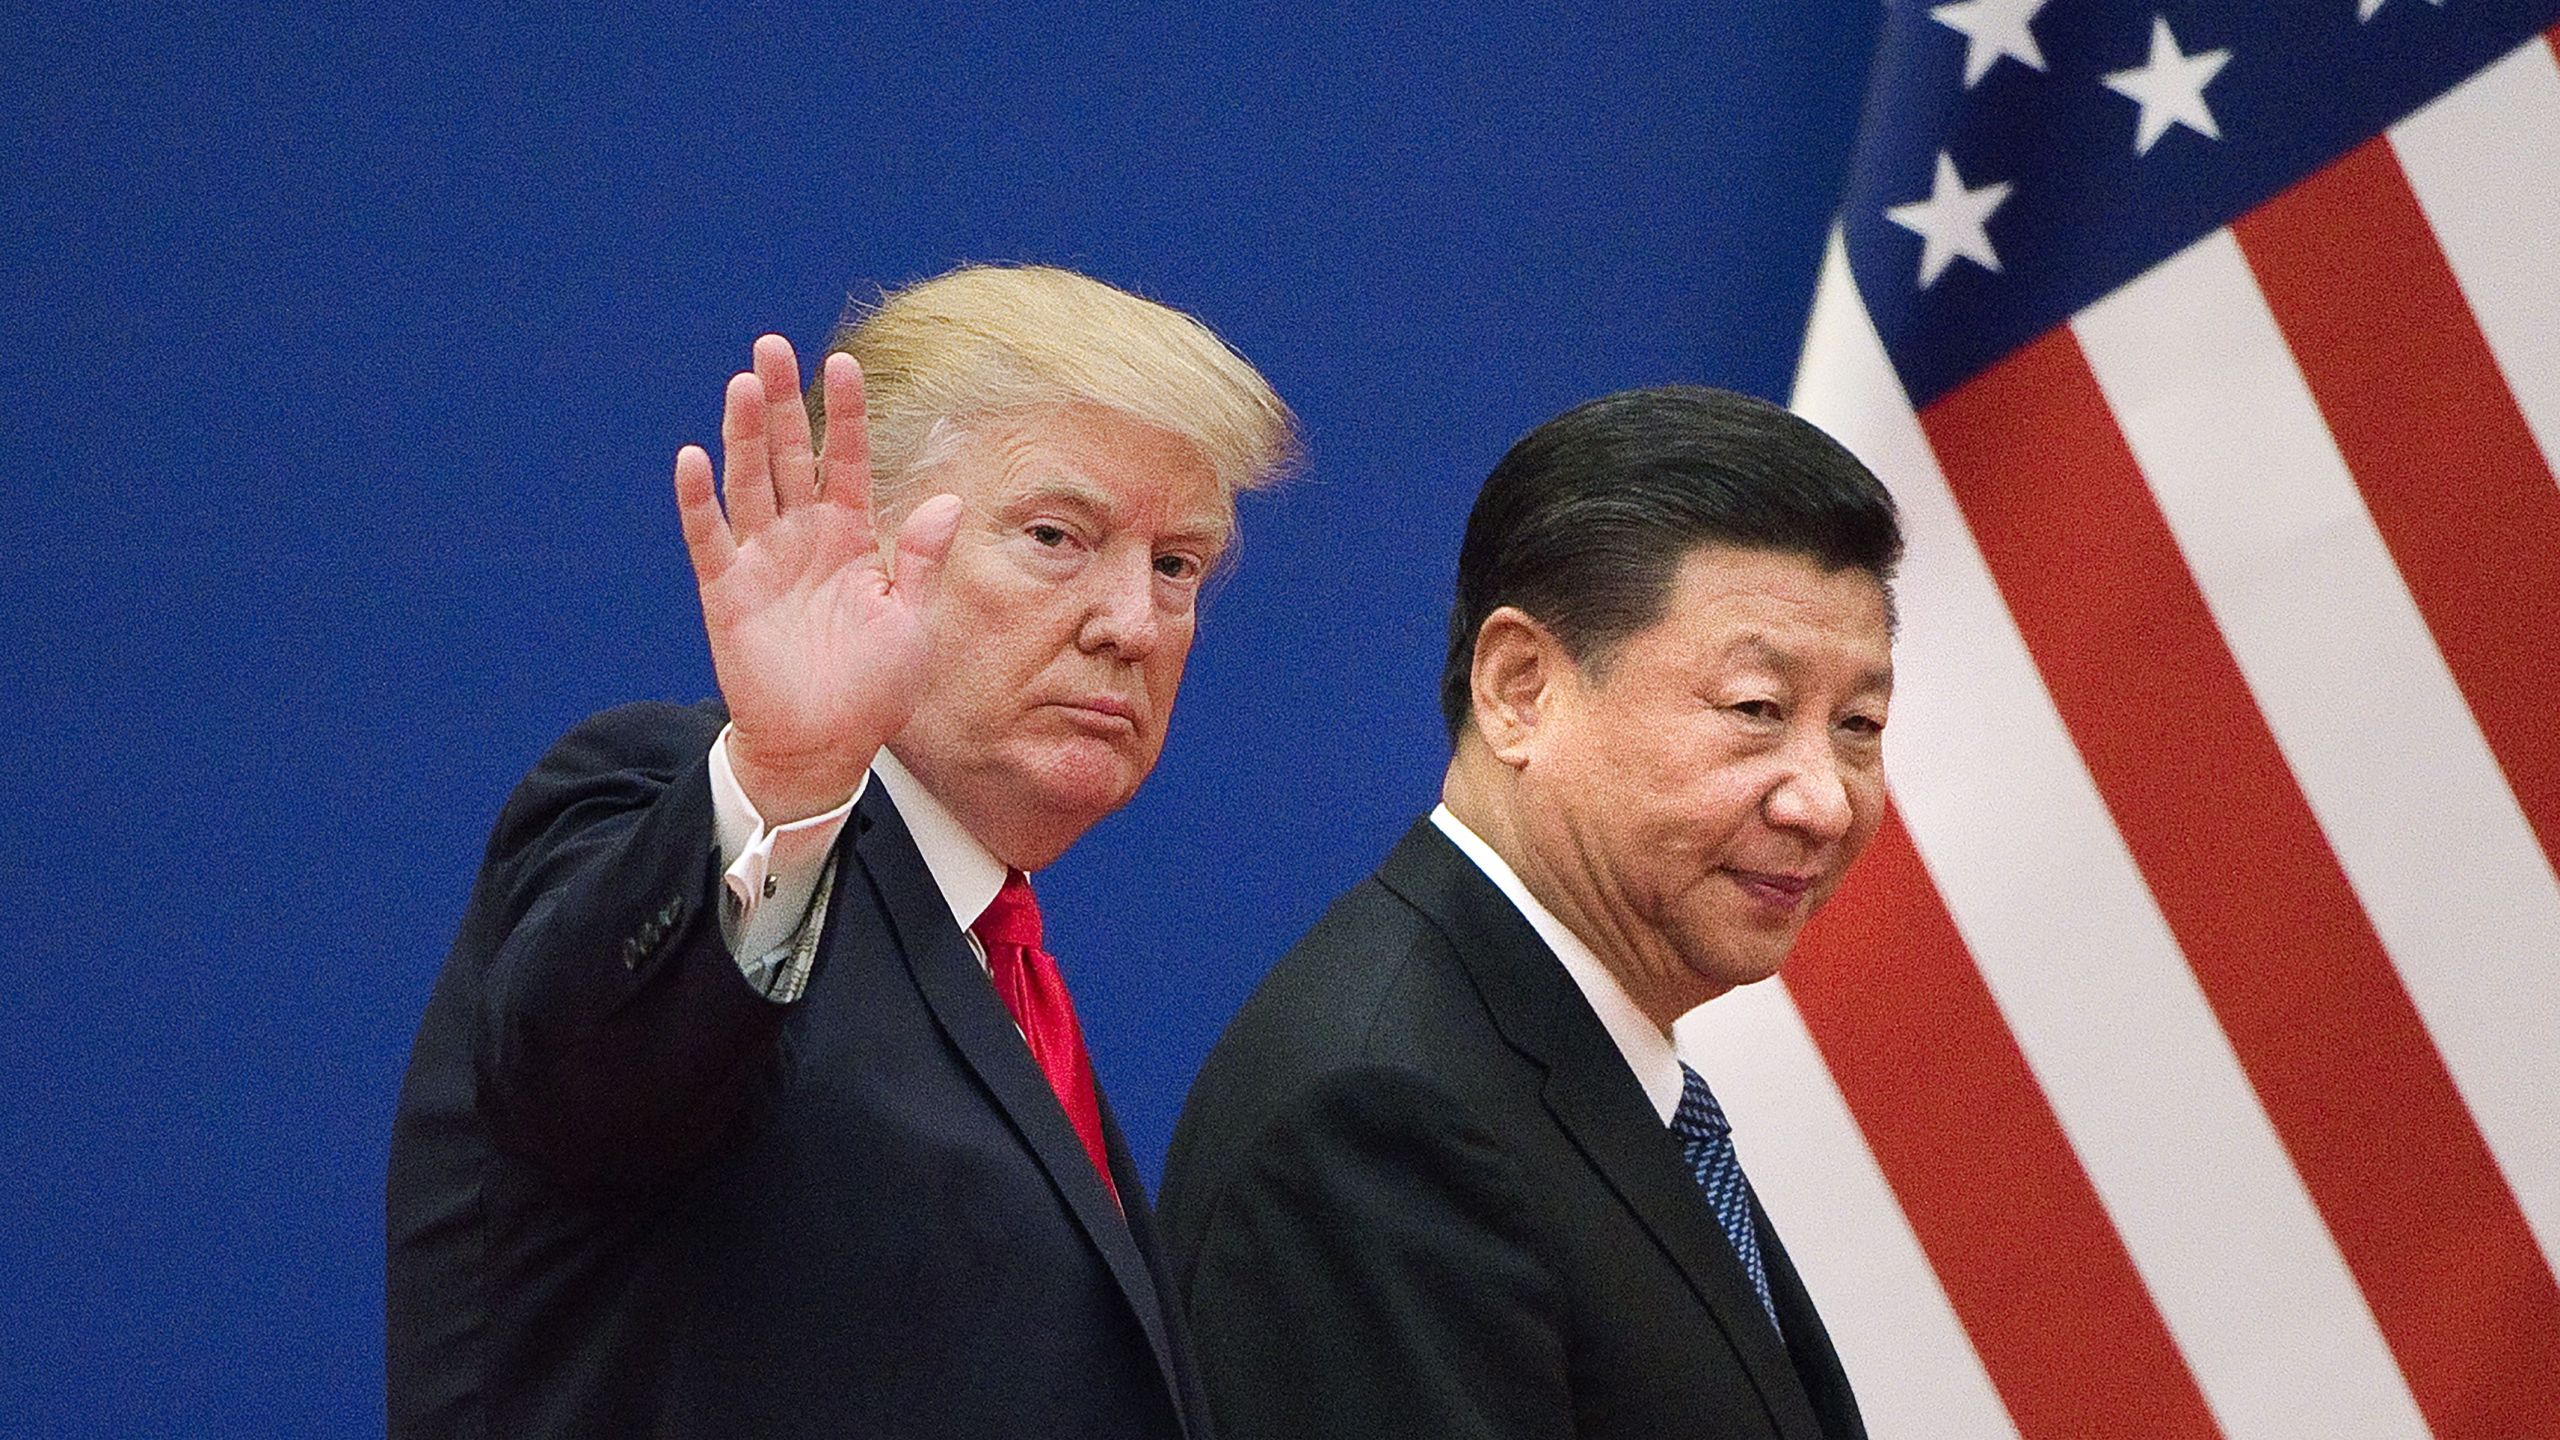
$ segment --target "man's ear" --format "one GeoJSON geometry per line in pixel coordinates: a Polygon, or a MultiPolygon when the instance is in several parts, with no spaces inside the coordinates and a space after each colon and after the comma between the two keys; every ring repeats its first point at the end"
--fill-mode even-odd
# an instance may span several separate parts
{"type": "Polygon", "coordinates": [[[1516,607],[1502,606],[1491,612],[1480,626],[1475,642],[1470,678],[1474,727],[1491,752],[1505,764],[1517,768],[1527,762],[1530,748],[1556,697],[1556,686],[1572,663],[1548,628],[1516,607]]]}

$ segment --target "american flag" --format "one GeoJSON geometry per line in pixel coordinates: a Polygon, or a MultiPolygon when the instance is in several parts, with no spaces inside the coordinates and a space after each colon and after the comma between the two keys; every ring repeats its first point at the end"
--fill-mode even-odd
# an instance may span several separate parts
{"type": "Polygon", "coordinates": [[[1822,1305],[1877,1437],[2560,1437],[2560,315],[2560,4],[2464,0],[1960,0],[1891,6],[1852,175],[1817,294],[1794,405],[1862,455],[1898,494],[1908,529],[1886,827],[1776,984],[1727,995],[1683,1022],[1679,1040],[1728,1103],[1746,1164],[1822,1305]]]}

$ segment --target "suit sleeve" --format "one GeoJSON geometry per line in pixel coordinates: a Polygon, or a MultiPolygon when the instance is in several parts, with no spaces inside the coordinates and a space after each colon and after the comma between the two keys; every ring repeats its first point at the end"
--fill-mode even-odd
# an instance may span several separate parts
{"type": "Polygon", "coordinates": [[[1183,1286],[1213,1413],[1225,1440],[1315,1440],[1319,1437],[1565,1437],[1575,1433],[1555,1282],[1541,1254],[1518,1169],[1494,1135],[1453,1097],[1410,1071],[1381,1066],[1332,1074],[1282,1103],[1215,1193],[1183,1286]]]}
{"type": "Polygon", "coordinates": [[[635,705],[598,715],[570,732],[519,786],[496,825],[462,941],[480,968],[474,1052],[479,1107],[501,1147],[532,1160],[573,1190],[640,1191],[677,1176],[717,1147],[743,1115],[775,1052],[783,1010],[754,991],[721,937],[719,868],[705,757],[720,724],[715,712],[635,705]]]}

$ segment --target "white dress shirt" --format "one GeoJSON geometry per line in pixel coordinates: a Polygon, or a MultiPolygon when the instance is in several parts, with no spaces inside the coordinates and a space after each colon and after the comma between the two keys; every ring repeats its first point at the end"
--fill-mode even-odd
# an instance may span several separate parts
{"type": "Polygon", "coordinates": [[[832,884],[834,846],[856,803],[874,779],[883,785],[905,823],[941,895],[983,967],[985,950],[970,928],[994,900],[1007,871],[885,747],[879,751],[851,797],[823,814],[768,828],[736,778],[728,753],[729,727],[724,727],[707,757],[727,904],[723,905],[722,934],[743,972],[762,994],[783,1003],[799,998],[814,954],[832,884]]]}
{"type": "Polygon", "coordinates": [[[1443,804],[1433,810],[1429,820],[1503,892],[1547,945],[1585,997],[1667,1127],[1676,1113],[1685,1079],[1672,1040],[1646,1017],[1593,950],[1537,900],[1502,857],[1443,804]]]}

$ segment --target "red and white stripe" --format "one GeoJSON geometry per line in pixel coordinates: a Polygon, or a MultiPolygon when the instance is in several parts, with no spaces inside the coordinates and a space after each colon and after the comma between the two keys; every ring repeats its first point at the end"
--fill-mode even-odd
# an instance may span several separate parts
{"type": "Polygon", "coordinates": [[[1682,1022],[1680,1041],[1718,1084],[1750,1170],[1822,1304],[1876,1437],[2560,1437],[2560,605],[2560,43],[2537,42],[1915,414],[1889,365],[1835,238],[1820,285],[1794,404],[1866,459],[1898,494],[1909,534],[1890,748],[1894,815],[1776,985],[1724,997],[1682,1022]]]}

